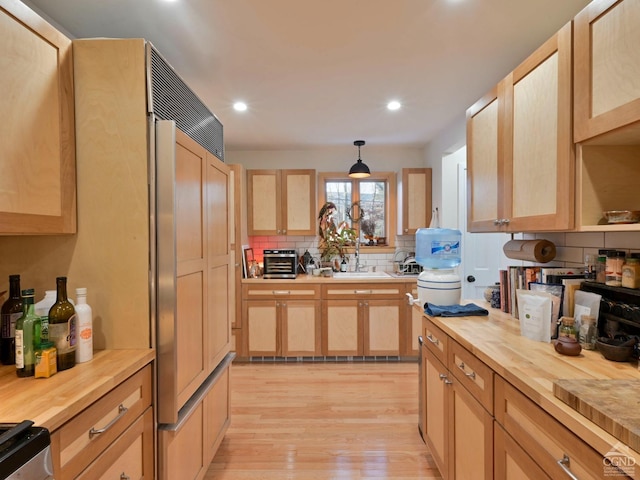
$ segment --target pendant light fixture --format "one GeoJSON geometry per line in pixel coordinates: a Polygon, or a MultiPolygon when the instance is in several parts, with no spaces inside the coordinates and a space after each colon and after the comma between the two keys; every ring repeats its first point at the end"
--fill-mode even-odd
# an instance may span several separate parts
{"type": "Polygon", "coordinates": [[[354,140],[354,145],[358,147],[358,159],[356,163],[351,167],[348,175],[352,178],[365,178],[370,176],[370,170],[368,166],[361,161],[360,154],[360,147],[366,144],[364,140],[354,140]]]}

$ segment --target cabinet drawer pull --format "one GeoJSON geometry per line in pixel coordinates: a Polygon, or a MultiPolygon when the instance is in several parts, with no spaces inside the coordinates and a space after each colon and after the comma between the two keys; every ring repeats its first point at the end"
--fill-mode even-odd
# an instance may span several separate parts
{"type": "Polygon", "coordinates": [[[354,294],[371,294],[374,292],[371,290],[354,290],[354,294]]]}
{"type": "Polygon", "coordinates": [[[441,373],[439,375],[439,379],[442,380],[448,379],[447,378],[447,374],[441,373]]]}
{"type": "Polygon", "coordinates": [[[272,293],[274,295],[290,295],[291,293],[290,291],[278,290],[273,290],[272,293]]]}
{"type": "Polygon", "coordinates": [[[123,472],[120,477],[120,480],[129,480],[132,478],[130,477],[123,472]]]}
{"type": "Polygon", "coordinates": [[[465,366],[464,362],[461,362],[458,366],[459,369],[462,370],[465,375],[466,376],[471,379],[475,381],[476,375],[474,371],[467,373],[465,370],[465,366]]]}
{"type": "Polygon", "coordinates": [[[98,435],[104,433],[109,429],[121,418],[127,413],[128,409],[121,403],[118,408],[118,415],[105,426],[100,429],[96,429],[92,427],[89,432],[89,438],[93,437],[94,435],[98,435]]]}
{"type": "Polygon", "coordinates": [[[570,469],[570,458],[565,453],[563,457],[563,458],[557,461],[557,463],[563,470],[567,475],[567,476],[573,480],[579,480],[579,479],[570,469]]]}
{"type": "Polygon", "coordinates": [[[427,339],[432,343],[435,345],[439,345],[439,341],[438,339],[433,337],[431,334],[427,334],[427,339]]]}

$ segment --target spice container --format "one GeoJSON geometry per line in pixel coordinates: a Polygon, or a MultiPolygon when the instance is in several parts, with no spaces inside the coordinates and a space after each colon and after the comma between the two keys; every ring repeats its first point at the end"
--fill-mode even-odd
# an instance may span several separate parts
{"type": "Polygon", "coordinates": [[[56,349],[53,342],[43,341],[35,353],[35,378],[48,378],[57,372],[56,349]]]}
{"type": "Polygon", "coordinates": [[[607,252],[606,269],[606,285],[613,286],[621,286],[622,282],[622,267],[624,263],[626,254],[624,251],[615,250],[611,250],[607,252]]]}
{"type": "Polygon", "coordinates": [[[640,288],[640,254],[634,253],[628,258],[627,258],[622,268],[622,279],[621,284],[623,287],[635,289],[640,288]]]}
{"type": "Polygon", "coordinates": [[[608,250],[602,249],[598,250],[598,255],[595,268],[596,272],[596,277],[595,281],[599,283],[605,283],[606,279],[606,266],[607,256],[608,250]]]}
{"type": "Polygon", "coordinates": [[[559,337],[568,337],[577,340],[577,335],[575,327],[575,319],[572,317],[561,317],[561,325],[559,331],[559,337]]]}
{"type": "Polygon", "coordinates": [[[595,316],[589,315],[582,315],[580,328],[578,334],[578,340],[582,348],[586,350],[594,350],[597,338],[596,323],[595,316]]]}

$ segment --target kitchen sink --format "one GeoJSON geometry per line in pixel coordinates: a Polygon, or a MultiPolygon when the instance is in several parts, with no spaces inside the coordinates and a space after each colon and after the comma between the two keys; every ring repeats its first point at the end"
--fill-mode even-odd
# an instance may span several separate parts
{"type": "Polygon", "coordinates": [[[383,278],[392,277],[388,273],[381,271],[376,271],[374,272],[337,272],[333,274],[333,278],[338,279],[342,278],[343,279],[356,279],[379,278],[383,278]]]}

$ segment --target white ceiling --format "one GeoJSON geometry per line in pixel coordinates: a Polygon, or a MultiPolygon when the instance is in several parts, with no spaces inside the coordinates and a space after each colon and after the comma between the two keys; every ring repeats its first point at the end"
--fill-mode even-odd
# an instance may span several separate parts
{"type": "Polygon", "coordinates": [[[439,131],[463,115],[465,110],[588,3],[588,0],[176,0],[24,0],[72,37],[141,37],[150,40],[185,81],[224,124],[226,150],[295,149],[317,146],[352,145],[355,139],[365,139],[367,144],[423,146],[439,131]],[[401,110],[389,113],[384,105],[393,98],[403,102],[401,110]],[[239,115],[231,106],[238,99],[249,104],[249,110],[239,115]]]}

